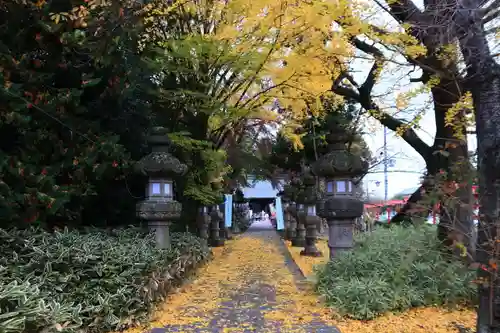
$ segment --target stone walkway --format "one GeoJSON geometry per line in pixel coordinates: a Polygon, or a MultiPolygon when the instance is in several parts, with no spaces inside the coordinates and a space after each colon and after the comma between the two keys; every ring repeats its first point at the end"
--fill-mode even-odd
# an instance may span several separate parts
{"type": "Polygon", "coordinates": [[[279,236],[268,221],[261,221],[253,224],[246,233],[229,242],[225,249],[200,273],[198,278],[185,288],[165,302],[165,306],[150,330],[141,332],[161,333],[174,332],[243,332],[312,332],[339,333],[338,329],[321,321],[321,305],[317,304],[316,296],[307,291],[304,285],[304,278],[290,256],[279,236]]]}

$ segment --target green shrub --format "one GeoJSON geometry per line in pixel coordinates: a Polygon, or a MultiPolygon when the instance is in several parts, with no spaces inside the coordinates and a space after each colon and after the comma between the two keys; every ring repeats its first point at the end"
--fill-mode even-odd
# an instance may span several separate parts
{"type": "Polygon", "coordinates": [[[379,228],[370,234],[362,235],[356,239],[355,246],[352,251],[342,253],[333,261],[317,270],[317,291],[324,296],[328,305],[338,310],[340,314],[359,319],[371,319],[385,312],[405,310],[412,307],[436,305],[450,305],[468,303],[474,301],[476,289],[472,282],[476,272],[467,269],[464,264],[453,259],[440,252],[434,228],[427,226],[416,228],[393,227],[388,229],[379,228]]]}
{"type": "Polygon", "coordinates": [[[65,231],[51,234],[38,230],[10,231],[0,230],[0,332],[72,332],[101,332],[121,329],[146,319],[155,302],[165,296],[173,285],[181,281],[193,268],[208,259],[211,252],[198,238],[188,234],[176,233],[172,234],[172,249],[168,251],[157,249],[152,235],[128,229],[110,233],[95,230],[85,233],[65,231]]]}

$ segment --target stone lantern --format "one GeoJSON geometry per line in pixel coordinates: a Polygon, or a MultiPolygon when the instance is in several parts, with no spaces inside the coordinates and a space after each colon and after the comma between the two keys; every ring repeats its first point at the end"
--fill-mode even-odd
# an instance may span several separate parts
{"type": "Polygon", "coordinates": [[[318,257],[323,255],[316,247],[317,233],[321,219],[316,214],[316,205],[318,200],[318,196],[316,186],[316,180],[309,167],[304,167],[302,178],[302,182],[304,186],[302,203],[303,201],[305,213],[304,222],[306,230],[304,249],[300,254],[304,256],[309,256],[318,257]]]}
{"type": "Polygon", "coordinates": [[[197,221],[199,232],[200,237],[207,246],[208,244],[209,234],[209,230],[211,222],[211,220],[210,216],[208,212],[208,207],[204,206],[199,209],[199,214],[197,218],[197,221]]]}
{"type": "Polygon", "coordinates": [[[329,227],[329,237],[328,244],[330,251],[330,259],[334,259],[336,251],[343,250],[347,250],[353,248],[353,231],[355,219],[361,216],[363,212],[363,203],[357,196],[357,185],[352,181],[362,177],[366,172],[368,168],[368,162],[361,157],[350,153],[346,148],[346,144],[350,138],[345,128],[332,117],[326,121],[330,131],[326,138],[329,146],[329,152],[323,156],[314,164],[312,169],[315,175],[325,178],[325,193],[324,201],[318,203],[317,208],[319,216],[326,219],[329,227]]]}
{"type": "Polygon", "coordinates": [[[138,204],[136,208],[138,217],[143,220],[147,221],[149,229],[154,232],[158,246],[164,249],[170,249],[170,242],[169,227],[171,223],[179,219],[181,213],[182,205],[178,202],[174,200],[173,177],[186,174],[187,166],[183,164],[176,158],[169,153],[170,140],[168,138],[166,129],[159,127],[152,128],[148,141],[152,150],[150,154],[142,158],[136,165],[136,170],[149,177],[146,189],[146,199],[138,204]]]}
{"type": "Polygon", "coordinates": [[[291,245],[299,247],[301,242],[297,240],[298,234],[298,227],[299,223],[298,208],[297,200],[300,187],[300,181],[297,177],[293,177],[288,185],[286,185],[285,189],[290,197],[291,201],[287,209],[290,215],[290,233],[291,245]]]}
{"type": "Polygon", "coordinates": [[[241,232],[240,228],[239,227],[240,221],[243,217],[245,208],[245,199],[243,193],[241,189],[236,189],[234,196],[233,194],[234,201],[232,213],[233,215],[232,221],[231,230],[233,234],[237,234],[241,232]]]}
{"type": "Polygon", "coordinates": [[[242,204],[240,203],[233,203],[232,216],[231,233],[233,234],[237,234],[241,232],[239,226],[239,217],[241,214],[242,204]]]}
{"type": "Polygon", "coordinates": [[[288,210],[288,208],[290,204],[290,199],[287,195],[286,190],[287,185],[285,185],[283,190],[279,194],[281,198],[282,202],[283,215],[284,223],[284,239],[287,240],[291,240],[290,231],[291,231],[290,218],[290,213],[288,210]]]}
{"type": "Polygon", "coordinates": [[[211,221],[210,228],[210,245],[213,247],[219,247],[224,246],[225,242],[224,236],[221,239],[221,232],[224,233],[224,230],[220,228],[222,223],[222,227],[224,228],[224,223],[223,214],[220,209],[220,205],[215,203],[212,207],[210,214],[211,221]]]}
{"type": "Polygon", "coordinates": [[[305,204],[304,187],[302,183],[299,179],[294,180],[294,185],[297,190],[296,195],[296,217],[297,223],[296,234],[292,242],[292,246],[297,247],[305,247],[305,240],[306,230],[305,226],[307,213],[305,209],[305,204]]]}

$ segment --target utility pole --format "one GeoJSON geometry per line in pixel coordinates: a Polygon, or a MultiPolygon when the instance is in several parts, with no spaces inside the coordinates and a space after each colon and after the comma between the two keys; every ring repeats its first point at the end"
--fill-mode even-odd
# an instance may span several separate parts
{"type": "Polygon", "coordinates": [[[389,162],[387,156],[387,127],[384,126],[384,144],[383,148],[384,160],[384,200],[387,201],[388,199],[388,164],[389,162]]]}

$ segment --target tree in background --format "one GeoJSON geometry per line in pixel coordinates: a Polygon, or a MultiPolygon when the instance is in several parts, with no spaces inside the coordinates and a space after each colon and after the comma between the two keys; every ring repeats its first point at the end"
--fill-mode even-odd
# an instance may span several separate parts
{"type": "Polygon", "coordinates": [[[10,1],[0,3],[0,19],[2,30],[0,37],[0,131],[1,135],[0,154],[0,213],[3,223],[2,227],[28,225],[38,221],[48,225],[75,226],[87,223],[102,225],[134,221],[134,203],[125,180],[133,160],[143,155],[145,129],[151,124],[148,104],[142,97],[142,89],[147,89],[150,75],[141,64],[136,47],[138,18],[124,11],[118,3],[103,5],[93,1],[72,10],[72,3],[68,1],[50,2],[10,1]],[[95,214],[97,204],[99,208],[99,215],[95,214]]]}
{"type": "Polygon", "coordinates": [[[329,132],[328,123],[328,117],[335,117],[341,124],[345,125],[347,129],[351,134],[351,138],[346,148],[355,154],[359,154],[367,160],[374,162],[371,153],[361,135],[361,130],[359,126],[359,110],[352,104],[348,104],[341,106],[330,104],[325,100],[325,115],[314,116],[312,112],[309,119],[305,119],[303,123],[295,132],[301,137],[302,149],[298,150],[279,132],[272,144],[272,148],[268,160],[270,164],[275,168],[274,174],[284,173],[298,174],[301,170],[303,163],[311,164],[318,160],[318,158],[328,152],[328,145],[326,141],[326,136],[329,132]]]}

